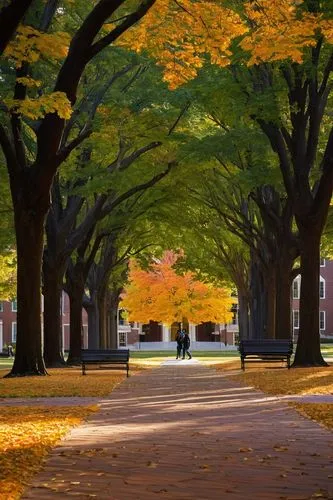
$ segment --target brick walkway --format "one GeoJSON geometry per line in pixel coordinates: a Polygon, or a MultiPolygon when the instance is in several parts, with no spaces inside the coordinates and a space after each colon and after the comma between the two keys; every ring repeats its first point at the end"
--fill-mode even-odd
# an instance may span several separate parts
{"type": "Polygon", "coordinates": [[[232,382],[222,374],[197,363],[179,361],[129,378],[116,389],[109,398],[100,402],[101,408],[88,422],[72,431],[71,435],[53,450],[43,472],[36,476],[32,486],[22,498],[61,499],[74,496],[80,499],[93,498],[115,500],[185,499],[196,500],[222,499],[233,500],[303,500],[313,498],[333,498],[333,444],[332,433],[315,423],[300,416],[283,402],[232,382]]]}

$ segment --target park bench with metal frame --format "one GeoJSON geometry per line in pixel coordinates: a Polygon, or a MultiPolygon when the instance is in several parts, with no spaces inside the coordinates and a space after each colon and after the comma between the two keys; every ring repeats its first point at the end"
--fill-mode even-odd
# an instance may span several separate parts
{"type": "Polygon", "coordinates": [[[290,368],[290,359],[293,352],[293,344],[291,340],[273,339],[252,339],[250,340],[241,340],[238,349],[240,353],[241,361],[241,369],[245,371],[245,361],[262,362],[286,361],[288,369],[290,368]]]}
{"type": "Polygon", "coordinates": [[[86,370],[88,366],[96,366],[100,369],[118,369],[122,367],[126,369],[127,377],[129,376],[129,349],[119,349],[114,350],[106,349],[81,349],[82,375],[86,375],[86,370]]]}

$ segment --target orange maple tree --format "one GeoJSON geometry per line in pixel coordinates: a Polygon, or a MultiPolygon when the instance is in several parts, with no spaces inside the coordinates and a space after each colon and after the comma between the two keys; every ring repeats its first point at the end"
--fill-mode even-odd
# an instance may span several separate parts
{"type": "Polygon", "coordinates": [[[178,274],[173,267],[180,255],[167,250],[160,261],[153,263],[148,271],[141,269],[135,261],[131,261],[129,283],[122,300],[122,305],[128,312],[130,320],[146,323],[152,320],[170,324],[183,321],[184,318],[195,324],[207,321],[218,323],[226,323],[232,319],[231,306],[233,301],[227,288],[215,287],[197,280],[192,272],[187,272],[183,274],[178,274]]]}

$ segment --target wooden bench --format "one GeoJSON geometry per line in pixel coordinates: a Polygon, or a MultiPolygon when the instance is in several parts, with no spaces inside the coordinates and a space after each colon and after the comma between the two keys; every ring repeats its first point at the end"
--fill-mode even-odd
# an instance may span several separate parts
{"type": "Polygon", "coordinates": [[[129,349],[112,350],[108,349],[81,349],[82,375],[86,375],[86,370],[88,365],[96,366],[100,369],[117,369],[121,367],[125,368],[127,372],[127,378],[129,375],[129,349]]]}
{"type": "Polygon", "coordinates": [[[241,358],[241,369],[245,371],[245,361],[257,361],[259,360],[263,362],[280,361],[286,360],[288,369],[290,368],[290,359],[293,352],[293,344],[291,340],[269,339],[263,339],[261,340],[241,340],[238,348],[241,358]]]}

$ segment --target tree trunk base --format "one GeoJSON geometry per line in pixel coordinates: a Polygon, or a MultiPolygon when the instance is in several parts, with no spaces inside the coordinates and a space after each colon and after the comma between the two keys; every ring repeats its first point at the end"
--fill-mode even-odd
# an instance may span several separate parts
{"type": "Polygon", "coordinates": [[[18,372],[14,372],[12,371],[4,376],[4,378],[12,378],[32,376],[48,376],[50,375],[46,372],[48,371],[43,372],[39,371],[35,370],[37,371],[27,371],[23,373],[18,372]]]}
{"type": "Polygon", "coordinates": [[[293,363],[291,366],[291,368],[303,368],[320,367],[324,367],[331,366],[324,360],[320,361],[316,361],[309,363],[293,363]]]}
{"type": "Polygon", "coordinates": [[[46,367],[49,368],[61,368],[66,367],[66,362],[63,360],[57,360],[59,361],[49,362],[45,362],[46,367]]]}

